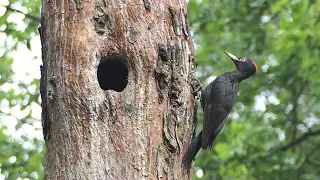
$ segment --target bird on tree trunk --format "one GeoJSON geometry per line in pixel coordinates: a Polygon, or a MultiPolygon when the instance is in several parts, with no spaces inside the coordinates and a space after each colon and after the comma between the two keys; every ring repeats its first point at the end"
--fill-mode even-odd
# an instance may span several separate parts
{"type": "Polygon", "coordinates": [[[211,148],[214,141],[220,132],[227,120],[227,118],[231,111],[235,103],[238,94],[239,86],[240,82],[248,78],[256,73],[258,69],[256,63],[248,58],[242,57],[237,57],[231,53],[225,52],[227,56],[229,56],[236,66],[236,70],[230,72],[226,72],[223,74],[218,76],[206,87],[202,93],[201,100],[201,105],[203,109],[203,129],[192,141],[186,153],[183,158],[182,163],[183,168],[185,173],[189,173],[191,166],[192,162],[197,154],[201,147],[205,149],[211,148]]]}

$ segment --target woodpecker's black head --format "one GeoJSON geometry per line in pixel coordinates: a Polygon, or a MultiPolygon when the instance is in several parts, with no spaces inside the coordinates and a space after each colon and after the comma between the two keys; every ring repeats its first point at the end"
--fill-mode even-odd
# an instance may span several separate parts
{"type": "Polygon", "coordinates": [[[237,70],[248,75],[248,77],[255,74],[258,70],[258,68],[255,62],[245,57],[239,57],[239,58],[234,55],[230,53],[225,51],[226,55],[228,55],[235,64],[237,68],[237,70]]]}

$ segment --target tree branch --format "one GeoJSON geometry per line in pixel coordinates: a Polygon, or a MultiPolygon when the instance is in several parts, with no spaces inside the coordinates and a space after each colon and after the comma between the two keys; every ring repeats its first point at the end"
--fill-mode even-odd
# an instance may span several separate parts
{"type": "Polygon", "coordinates": [[[297,124],[299,123],[298,116],[298,105],[299,105],[298,101],[302,94],[304,90],[307,85],[307,81],[303,79],[301,79],[302,83],[301,82],[302,86],[297,90],[293,87],[292,96],[296,98],[295,99],[293,103],[292,115],[293,117],[292,122],[294,126],[293,132],[292,135],[292,141],[294,141],[296,140],[297,130],[297,124]]]}
{"type": "Polygon", "coordinates": [[[312,160],[312,157],[315,153],[316,152],[319,150],[320,146],[320,144],[319,144],[310,151],[306,154],[306,162],[313,166],[320,167],[320,161],[314,160],[312,160]]]}
{"type": "Polygon", "coordinates": [[[24,15],[28,18],[38,22],[40,22],[40,17],[38,16],[33,15],[25,13],[20,10],[15,9],[10,7],[10,4],[6,6],[0,4],[0,6],[4,7],[8,10],[10,11],[19,13],[24,15]]]}
{"type": "Polygon", "coordinates": [[[306,162],[313,166],[318,167],[320,167],[320,162],[313,160],[311,160],[308,156],[306,159],[306,162]]]}
{"type": "Polygon", "coordinates": [[[291,148],[292,147],[297,145],[308,138],[312,136],[315,136],[320,135],[320,130],[312,132],[310,132],[306,133],[300,137],[296,139],[288,144],[281,148],[280,149],[281,151],[285,151],[291,148]]]}

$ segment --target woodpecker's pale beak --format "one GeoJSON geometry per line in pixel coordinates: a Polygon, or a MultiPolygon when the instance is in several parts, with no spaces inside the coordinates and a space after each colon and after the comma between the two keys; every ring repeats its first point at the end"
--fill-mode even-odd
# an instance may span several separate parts
{"type": "Polygon", "coordinates": [[[230,53],[225,51],[225,54],[230,57],[233,61],[240,61],[240,59],[239,59],[234,55],[230,53]]]}

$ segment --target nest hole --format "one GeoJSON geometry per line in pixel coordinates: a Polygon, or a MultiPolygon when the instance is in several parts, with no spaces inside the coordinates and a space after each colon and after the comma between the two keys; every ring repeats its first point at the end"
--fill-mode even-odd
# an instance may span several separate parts
{"type": "Polygon", "coordinates": [[[97,74],[98,81],[101,89],[106,90],[113,90],[119,92],[123,91],[126,87],[128,83],[128,71],[127,64],[124,57],[118,56],[107,56],[109,57],[104,57],[102,58],[98,67],[97,74]]]}

